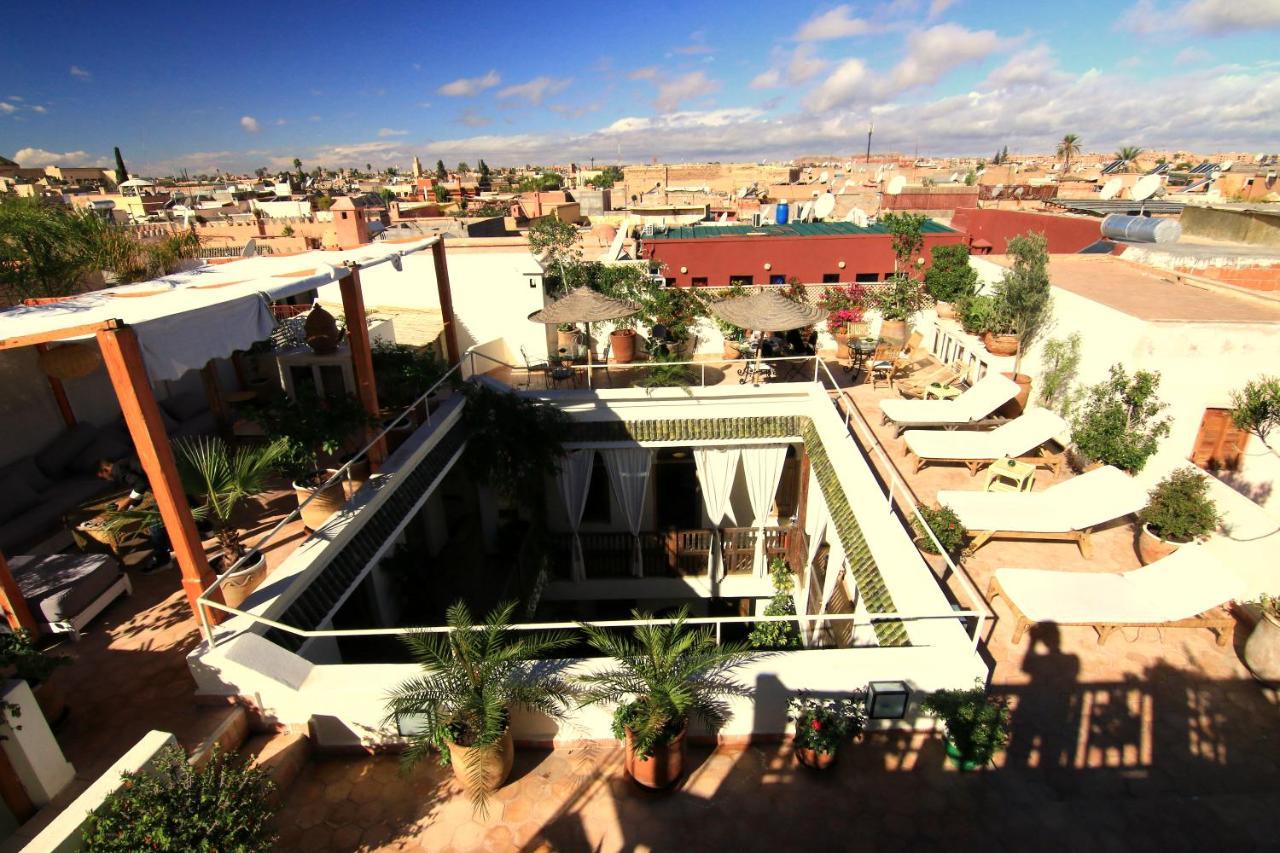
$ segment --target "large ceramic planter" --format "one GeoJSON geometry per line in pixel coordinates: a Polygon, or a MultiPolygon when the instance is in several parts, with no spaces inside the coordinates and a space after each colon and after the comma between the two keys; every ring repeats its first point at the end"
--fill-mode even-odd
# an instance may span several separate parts
{"type": "Polygon", "coordinates": [[[66,691],[49,680],[45,680],[35,684],[28,683],[43,714],[50,727],[55,727],[62,722],[68,711],[66,696],[66,691]]]}
{"type": "Polygon", "coordinates": [[[804,766],[815,769],[826,770],[836,762],[837,752],[824,752],[808,748],[798,747],[795,752],[798,762],[804,766]]]}
{"type": "MultiPolygon", "coordinates": [[[[369,478],[371,474],[370,462],[366,459],[362,459],[351,464],[348,469],[348,475],[342,481],[345,498],[349,499],[358,491],[369,478]]],[[[337,473],[340,468],[325,468],[324,473],[326,479],[337,473]]]]}
{"type": "Polygon", "coordinates": [[[1244,661],[1257,680],[1270,683],[1280,682],[1280,619],[1264,611],[1245,644],[1244,653],[1244,661]]]}
{"type": "Polygon", "coordinates": [[[850,336],[847,332],[834,333],[834,337],[837,347],[837,360],[849,360],[852,356],[848,344],[850,336]]]}
{"type": "Polygon", "coordinates": [[[267,566],[264,554],[258,553],[255,558],[243,567],[225,578],[219,587],[225,603],[229,606],[238,608],[258,587],[267,575],[267,566]]]}
{"type": "Polygon", "coordinates": [[[676,781],[682,773],[685,742],[687,731],[687,726],[672,741],[655,749],[653,754],[643,759],[636,757],[633,745],[633,734],[629,728],[625,730],[625,767],[628,772],[637,782],[646,787],[657,789],[668,787],[676,781]]]}
{"type": "Polygon", "coordinates": [[[613,361],[620,364],[626,364],[633,361],[635,353],[635,342],[636,336],[634,330],[630,329],[614,330],[610,335],[610,352],[613,361]]]}
{"type": "Polygon", "coordinates": [[[1001,356],[1011,356],[1016,355],[1018,347],[1018,335],[995,335],[986,331],[982,336],[983,344],[992,355],[1001,356]]]}
{"type": "Polygon", "coordinates": [[[1142,564],[1149,565],[1173,553],[1178,547],[1179,543],[1161,538],[1150,530],[1149,525],[1143,524],[1140,529],[1137,538],[1137,553],[1142,564]]]}
{"type": "Polygon", "coordinates": [[[948,737],[945,741],[945,749],[947,757],[951,763],[963,772],[969,772],[977,769],[982,765],[978,762],[964,757],[948,737]]]}
{"type": "Polygon", "coordinates": [[[904,345],[907,340],[907,324],[905,320],[884,320],[881,325],[880,332],[880,338],[887,342],[891,342],[904,345]]]}
{"type": "Polygon", "coordinates": [[[1009,415],[1015,417],[1025,411],[1029,398],[1032,381],[1030,376],[1025,374],[1015,374],[1011,372],[1006,372],[1002,374],[1018,385],[1019,391],[1015,398],[1006,405],[1009,415]]]}
{"type": "Polygon", "coordinates": [[[321,306],[317,305],[309,313],[304,323],[305,341],[316,354],[331,354],[336,351],[342,339],[342,334],[337,325],[335,318],[321,306]]]}
{"type": "Polygon", "coordinates": [[[957,316],[954,307],[951,303],[939,300],[935,305],[936,314],[939,319],[954,320],[957,316]]]}
{"type": "MultiPolygon", "coordinates": [[[[311,531],[317,530],[324,525],[331,516],[342,508],[346,501],[345,484],[340,481],[324,489],[315,486],[293,483],[297,500],[302,507],[301,517],[306,528],[311,531]],[[319,492],[316,497],[304,506],[301,505],[315,492],[319,492]]],[[[325,478],[319,482],[324,483],[330,475],[326,474],[319,475],[325,478]]]]}
{"type": "Polygon", "coordinates": [[[578,344],[580,336],[580,332],[576,330],[569,331],[557,330],[557,346],[558,350],[565,350],[571,354],[576,353],[576,348],[578,344]]]}
{"type": "Polygon", "coordinates": [[[480,787],[485,791],[491,793],[501,787],[511,772],[514,759],[514,745],[509,729],[502,735],[496,751],[483,751],[473,747],[461,746],[452,742],[447,743],[450,755],[451,766],[455,777],[464,788],[471,789],[475,777],[474,762],[480,761],[480,787]]]}

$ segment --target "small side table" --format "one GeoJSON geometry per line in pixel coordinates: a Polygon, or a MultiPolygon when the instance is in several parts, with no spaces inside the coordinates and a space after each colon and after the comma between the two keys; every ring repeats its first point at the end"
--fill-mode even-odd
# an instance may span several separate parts
{"type": "Polygon", "coordinates": [[[950,400],[956,398],[962,393],[960,389],[953,386],[935,382],[928,385],[925,390],[924,399],[950,400]]]}
{"type": "Polygon", "coordinates": [[[1034,484],[1035,466],[1006,457],[993,463],[987,468],[984,489],[988,492],[1030,492],[1034,484]]]}

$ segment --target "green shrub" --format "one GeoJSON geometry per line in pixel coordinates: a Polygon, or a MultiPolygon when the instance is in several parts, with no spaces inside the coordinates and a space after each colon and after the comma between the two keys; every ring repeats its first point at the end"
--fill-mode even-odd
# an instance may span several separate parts
{"type": "Polygon", "coordinates": [[[796,725],[794,743],[797,748],[811,749],[821,753],[830,754],[836,752],[844,740],[858,737],[866,727],[865,693],[857,692],[852,697],[837,699],[821,699],[807,696],[802,690],[789,703],[788,716],[796,725]]]}
{"type": "MultiPolygon", "coordinates": [[[[956,556],[964,550],[967,540],[967,531],[954,511],[944,506],[936,508],[920,506],[920,514],[948,555],[956,556]]],[[[916,518],[914,522],[920,549],[928,553],[939,553],[933,541],[928,536],[920,520],[916,518]]]]}
{"type": "Polygon", "coordinates": [[[936,300],[953,303],[976,294],[977,274],[970,264],[968,247],[962,244],[935,246],[931,251],[932,263],[924,278],[926,291],[936,300]]]}
{"type": "Polygon", "coordinates": [[[275,786],[261,770],[247,766],[243,759],[216,751],[202,769],[192,769],[183,750],[171,746],[158,756],[150,772],[124,773],[120,788],[92,813],[83,830],[83,843],[87,851],[183,851],[270,851],[274,839],[268,827],[273,811],[266,800],[275,786]]]}
{"type": "Polygon", "coordinates": [[[1220,520],[1215,504],[1208,494],[1209,485],[1208,478],[1195,468],[1188,466],[1174,471],[1156,485],[1149,493],[1149,503],[1139,514],[1140,520],[1151,527],[1152,531],[1164,539],[1179,542],[1186,542],[1206,536],[1216,528],[1220,520]]]}
{"type": "Polygon", "coordinates": [[[1131,473],[1139,472],[1158,448],[1159,440],[1170,433],[1170,419],[1159,415],[1167,406],[1156,397],[1160,379],[1159,372],[1138,371],[1130,378],[1121,364],[1111,366],[1108,379],[1086,389],[1073,421],[1072,441],[1078,451],[1087,459],[1114,466],[1131,473]]]}
{"type": "Polygon", "coordinates": [[[1079,392],[1071,387],[1075,379],[1081,357],[1081,339],[1079,334],[1074,333],[1064,339],[1052,338],[1045,341],[1041,358],[1042,370],[1040,381],[1039,401],[1044,406],[1064,416],[1068,414],[1078,399],[1079,392]]]}
{"type": "Polygon", "coordinates": [[[957,316],[965,332],[974,335],[981,335],[986,332],[991,331],[994,324],[996,306],[993,297],[986,295],[975,295],[961,299],[956,304],[957,316]]]}
{"type": "MultiPolygon", "coordinates": [[[[748,638],[748,643],[753,649],[770,650],[782,650],[800,648],[802,644],[795,622],[779,621],[776,622],[763,622],[755,624],[748,638]]],[[[763,612],[765,616],[796,615],[796,610],[792,594],[794,587],[794,576],[786,562],[780,558],[775,557],[770,563],[770,574],[775,593],[763,612]]]]}
{"type": "Polygon", "coordinates": [[[922,704],[925,710],[943,720],[947,737],[963,760],[984,765],[1007,744],[1010,713],[1005,702],[987,696],[982,685],[966,690],[940,690],[927,697],[922,704]]]}
{"type": "Polygon", "coordinates": [[[1264,376],[1256,380],[1251,380],[1242,388],[1232,392],[1232,418],[1235,426],[1257,435],[1265,444],[1271,431],[1280,427],[1280,377],[1264,376]]]}

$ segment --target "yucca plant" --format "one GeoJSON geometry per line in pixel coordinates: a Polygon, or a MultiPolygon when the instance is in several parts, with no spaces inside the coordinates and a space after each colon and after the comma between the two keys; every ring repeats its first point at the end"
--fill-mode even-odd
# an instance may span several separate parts
{"type": "Polygon", "coordinates": [[[457,600],[446,612],[447,633],[417,632],[403,638],[422,674],[400,683],[387,698],[387,724],[406,718],[419,720],[418,733],[410,735],[403,760],[407,769],[435,750],[442,766],[451,765],[450,744],[469,748],[467,766],[454,770],[468,785],[476,811],[484,816],[491,785],[486,783],[485,759],[499,755],[513,707],[538,712],[557,719],[563,716],[573,691],[570,685],[559,676],[560,664],[537,660],[574,642],[566,632],[512,632],[509,628],[516,602],[507,602],[492,610],[482,625],[475,624],[467,604],[457,600]]]}
{"type": "MultiPolygon", "coordinates": [[[[640,759],[649,757],[659,747],[669,744],[684,731],[691,717],[699,719],[716,731],[731,717],[727,697],[750,696],[753,692],[732,676],[733,671],[763,654],[742,643],[717,644],[710,630],[687,627],[687,611],[682,607],[670,624],[644,624],[627,634],[586,624],[581,625],[592,647],[618,662],[614,667],[578,677],[582,706],[603,703],[617,705],[613,718],[613,733],[621,740],[630,729],[633,753],[640,759]]],[[[653,620],[652,614],[636,610],[632,615],[635,620],[653,620]]]]}

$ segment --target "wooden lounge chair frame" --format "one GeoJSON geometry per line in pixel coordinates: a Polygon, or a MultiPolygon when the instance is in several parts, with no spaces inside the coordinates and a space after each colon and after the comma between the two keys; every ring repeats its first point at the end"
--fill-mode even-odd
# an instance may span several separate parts
{"type": "MultiPolygon", "coordinates": [[[[1011,418],[1000,416],[992,416],[979,421],[974,421],[961,423],[947,422],[912,422],[900,424],[894,421],[894,438],[900,438],[903,432],[909,429],[929,429],[933,428],[951,431],[960,430],[983,430],[996,427],[1008,422],[1011,418]]],[[[888,424],[890,419],[882,413],[882,425],[888,424]]]]}
{"type": "MultiPolygon", "coordinates": [[[[1057,622],[1045,619],[1046,624],[1054,624],[1063,627],[1091,627],[1098,633],[1098,646],[1104,645],[1113,633],[1122,628],[1154,628],[1161,631],[1166,628],[1208,629],[1214,633],[1217,645],[1223,648],[1231,643],[1237,621],[1221,606],[1217,606],[1194,617],[1164,622],[1057,622]]],[[[990,604],[997,596],[1004,595],[1005,600],[1017,621],[1011,641],[1014,645],[1019,643],[1028,629],[1038,623],[1028,618],[1004,591],[996,577],[992,577],[987,590],[987,600],[990,604]]]]}
{"type": "Polygon", "coordinates": [[[994,538],[1040,541],[1050,540],[1059,541],[1074,541],[1083,557],[1090,560],[1093,555],[1091,536],[1094,528],[1090,527],[1077,530],[1057,532],[1016,531],[1006,530],[969,530],[968,533],[973,537],[969,546],[969,552],[973,553],[994,538]]]}
{"type": "MultiPolygon", "coordinates": [[[[1013,457],[1017,461],[1050,470],[1055,477],[1060,476],[1066,461],[1066,449],[1053,452],[1042,446],[1035,453],[1013,457]]],[[[982,459],[939,457],[920,457],[908,450],[906,455],[915,457],[913,473],[918,473],[926,464],[947,462],[964,464],[969,468],[971,476],[976,476],[980,467],[991,464],[998,460],[991,458],[982,459]]]]}

